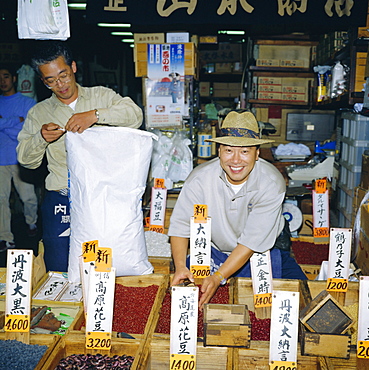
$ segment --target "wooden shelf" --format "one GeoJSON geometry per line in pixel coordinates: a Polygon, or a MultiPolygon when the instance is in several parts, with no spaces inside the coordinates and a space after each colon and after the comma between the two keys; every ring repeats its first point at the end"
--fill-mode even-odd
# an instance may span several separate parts
{"type": "Polygon", "coordinates": [[[294,106],[298,106],[305,107],[305,108],[309,106],[309,103],[307,102],[298,102],[282,100],[265,100],[253,99],[249,99],[248,102],[254,104],[261,104],[276,105],[289,106],[293,105],[294,106]]]}
{"type": "MultiPolygon", "coordinates": [[[[277,67],[257,66],[250,66],[249,69],[251,71],[261,71],[270,72],[299,73],[312,73],[311,68],[307,68],[287,67],[277,67]]],[[[301,77],[306,77],[306,75],[305,75],[301,77]]]]}

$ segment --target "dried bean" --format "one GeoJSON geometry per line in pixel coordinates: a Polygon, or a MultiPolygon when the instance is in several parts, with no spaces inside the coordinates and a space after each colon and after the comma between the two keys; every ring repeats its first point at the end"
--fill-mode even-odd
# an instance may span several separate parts
{"type": "Polygon", "coordinates": [[[329,244],[317,244],[308,242],[298,241],[292,241],[292,250],[297,263],[300,264],[321,265],[322,261],[328,260],[329,248],[329,244]]]}
{"type": "Polygon", "coordinates": [[[253,311],[249,311],[250,320],[251,324],[251,340],[260,341],[269,341],[270,339],[270,328],[271,320],[269,319],[258,319],[253,311]]]}

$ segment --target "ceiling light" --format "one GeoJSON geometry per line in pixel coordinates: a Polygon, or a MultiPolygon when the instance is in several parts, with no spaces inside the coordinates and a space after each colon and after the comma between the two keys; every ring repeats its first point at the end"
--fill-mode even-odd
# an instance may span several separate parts
{"type": "Polygon", "coordinates": [[[222,31],[218,31],[218,34],[222,34],[235,35],[244,35],[245,33],[245,31],[235,31],[229,30],[226,30],[222,31]]]}
{"type": "Polygon", "coordinates": [[[68,6],[68,8],[78,10],[86,10],[86,5],[88,4],[84,3],[69,3],[68,6]]]}
{"type": "Polygon", "coordinates": [[[115,32],[111,32],[111,35],[116,36],[133,36],[133,33],[131,32],[121,32],[117,31],[115,32]]]}
{"type": "Polygon", "coordinates": [[[121,42],[130,43],[134,43],[134,39],[122,39],[121,42]]]}
{"type": "Polygon", "coordinates": [[[119,28],[117,27],[122,28],[127,28],[131,27],[131,24],[117,23],[98,23],[97,25],[100,27],[108,27],[119,28]]]}

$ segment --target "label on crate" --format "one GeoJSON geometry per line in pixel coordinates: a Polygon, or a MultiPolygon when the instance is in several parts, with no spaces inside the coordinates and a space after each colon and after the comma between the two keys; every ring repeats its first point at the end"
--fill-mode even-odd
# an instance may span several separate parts
{"type": "MultiPolygon", "coordinates": [[[[333,290],[335,280],[341,280],[341,287],[343,285],[342,280],[346,279],[347,280],[349,276],[350,259],[351,255],[351,249],[352,229],[340,228],[330,228],[330,237],[329,250],[328,265],[327,284],[329,284],[328,279],[332,279],[331,288],[330,290],[333,290]]],[[[345,291],[345,290],[335,290],[336,291],[345,291]]],[[[337,285],[336,285],[338,289],[338,283],[337,285]]]]}
{"type": "MultiPolygon", "coordinates": [[[[299,292],[285,291],[273,291],[273,300],[271,318],[270,340],[269,353],[269,364],[277,364],[271,369],[283,369],[279,364],[286,366],[293,363],[297,366],[298,333],[299,321],[299,292]]],[[[284,367],[286,370],[288,367],[284,367]]]]}
{"type": "Polygon", "coordinates": [[[198,286],[178,287],[175,286],[171,288],[171,312],[170,335],[170,369],[195,369],[196,362],[197,342],[198,305],[199,290],[198,286]]]}
{"type": "Polygon", "coordinates": [[[272,274],[271,262],[270,255],[270,251],[263,253],[254,253],[250,259],[252,281],[254,297],[254,302],[255,308],[260,307],[264,307],[271,306],[271,294],[273,289],[272,274]]]}
{"type": "Polygon", "coordinates": [[[348,280],[346,279],[342,279],[328,278],[327,281],[327,286],[326,290],[330,292],[347,292],[348,288],[348,280]]]}
{"type": "Polygon", "coordinates": [[[357,357],[362,358],[369,358],[369,276],[361,276],[359,282],[359,307],[358,312],[358,329],[357,340],[358,338],[357,347],[357,357]]]}
{"type": "Polygon", "coordinates": [[[7,253],[6,298],[5,312],[7,319],[6,331],[21,331],[19,332],[29,331],[30,327],[25,322],[27,316],[29,321],[29,319],[31,312],[31,295],[32,277],[33,255],[32,250],[27,250],[9,249],[7,253]]]}
{"type": "Polygon", "coordinates": [[[109,350],[111,347],[111,333],[101,332],[87,332],[86,335],[86,348],[88,349],[92,349],[109,350]]]}
{"type": "Polygon", "coordinates": [[[313,213],[313,217],[314,237],[327,237],[329,234],[329,197],[328,190],[321,192],[320,189],[316,190],[315,189],[312,191],[313,213]]]}
{"type": "Polygon", "coordinates": [[[196,368],[196,357],[192,355],[174,354],[172,354],[170,360],[170,369],[181,370],[195,370],[196,368]]]}
{"type": "Polygon", "coordinates": [[[277,361],[272,361],[269,365],[269,369],[272,370],[297,370],[297,363],[295,362],[277,361]]]}
{"type": "Polygon", "coordinates": [[[159,227],[158,230],[164,229],[165,217],[166,210],[167,190],[166,188],[153,187],[151,193],[150,219],[150,230],[157,231],[152,229],[155,227],[159,227]]]}
{"type": "Polygon", "coordinates": [[[203,223],[197,222],[195,221],[194,217],[191,217],[190,224],[190,271],[198,278],[204,278],[210,275],[211,251],[211,218],[207,217],[203,223]]]}
{"type": "Polygon", "coordinates": [[[28,332],[30,329],[30,316],[28,315],[7,315],[6,314],[4,327],[5,331],[10,332],[28,332]]]}

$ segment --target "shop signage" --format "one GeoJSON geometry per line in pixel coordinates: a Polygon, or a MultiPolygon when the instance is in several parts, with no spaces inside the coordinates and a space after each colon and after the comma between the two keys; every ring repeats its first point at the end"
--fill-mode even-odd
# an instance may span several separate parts
{"type": "Polygon", "coordinates": [[[331,26],[337,29],[346,29],[350,26],[365,26],[368,4],[366,0],[276,0],[272,1],[246,0],[158,0],[146,2],[144,6],[142,1],[132,0],[103,0],[99,1],[87,0],[87,19],[88,23],[107,22],[119,22],[130,23],[134,25],[173,25],[184,24],[189,25],[194,24],[201,25],[205,23],[225,27],[233,25],[255,25],[260,23],[273,25],[278,24],[288,25],[293,24],[302,24],[331,26]]]}
{"type": "Polygon", "coordinates": [[[360,358],[369,359],[369,276],[360,276],[359,297],[359,304],[358,327],[358,331],[357,340],[358,338],[357,347],[357,357],[360,358]]]}
{"type": "Polygon", "coordinates": [[[152,188],[151,194],[150,221],[149,230],[160,233],[164,233],[165,220],[166,206],[167,194],[167,190],[164,184],[164,179],[158,179],[154,179],[155,184],[152,188]]]}

